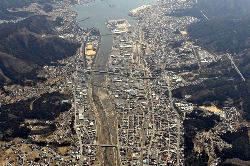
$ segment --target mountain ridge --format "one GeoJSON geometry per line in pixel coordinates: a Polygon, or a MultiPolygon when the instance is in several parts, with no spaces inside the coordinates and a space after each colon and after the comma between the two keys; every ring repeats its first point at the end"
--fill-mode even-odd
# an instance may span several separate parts
{"type": "Polygon", "coordinates": [[[170,15],[179,17],[186,16],[190,16],[195,17],[201,19],[210,19],[224,17],[230,16],[239,17],[250,15],[250,1],[248,0],[198,0],[196,4],[196,0],[189,0],[194,4],[190,7],[185,9],[181,9],[166,15],[170,15]]]}
{"type": "Polygon", "coordinates": [[[31,79],[36,77],[36,71],[45,65],[52,65],[52,62],[66,58],[75,54],[80,45],[59,37],[59,35],[55,28],[55,22],[47,20],[45,16],[32,16],[24,20],[14,24],[12,23],[0,25],[0,69],[6,77],[10,79],[12,83],[22,83],[27,78],[31,79]],[[12,64],[18,64],[19,66],[15,66],[12,64]]]}

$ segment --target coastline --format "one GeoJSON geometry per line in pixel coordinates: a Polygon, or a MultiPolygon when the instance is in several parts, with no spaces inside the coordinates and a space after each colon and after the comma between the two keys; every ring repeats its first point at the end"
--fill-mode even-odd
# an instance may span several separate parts
{"type": "MultiPolygon", "coordinates": [[[[100,38],[101,38],[98,49],[96,53],[95,62],[101,64],[98,61],[102,60],[103,61],[101,65],[101,70],[105,70],[107,68],[107,64],[109,57],[109,55],[112,50],[113,45],[114,43],[112,34],[110,38],[104,35],[107,34],[112,33],[110,29],[105,24],[107,20],[102,20],[105,22],[100,22],[100,24],[96,25],[91,22],[96,21],[100,21],[103,19],[97,19],[90,16],[88,14],[84,16],[87,17],[87,16],[92,17],[84,23],[85,28],[81,28],[83,29],[84,29],[88,27],[92,27],[99,28],[99,30],[101,34],[100,38]]],[[[124,23],[124,26],[128,27],[128,24],[131,25],[135,26],[137,23],[135,19],[129,15],[128,11],[138,11],[153,5],[142,5],[146,3],[142,2],[136,3],[132,6],[136,6],[139,5],[139,7],[135,7],[135,8],[131,10],[131,8],[124,12],[124,13],[126,16],[124,20],[126,20],[126,23],[124,23]],[[132,25],[131,23],[132,20],[132,25]]],[[[78,20],[81,19],[83,13],[82,12],[81,8],[76,7],[78,8],[72,9],[72,8],[76,6],[80,6],[82,4],[74,4],[73,6],[72,4],[71,10],[77,13],[78,20]]],[[[93,8],[93,5],[88,5],[90,6],[86,7],[87,11],[93,8]]],[[[96,4],[96,2],[94,3],[94,1],[90,0],[91,1],[87,0],[87,3],[90,3],[96,4]]],[[[84,24],[80,22],[82,21],[77,21],[77,24],[81,27],[80,24],[84,24]]],[[[116,11],[119,6],[116,6],[116,8],[112,8],[111,10],[115,9],[114,11],[116,11]]],[[[117,20],[115,16],[114,18],[116,19],[109,19],[107,16],[107,19],[112,20],[117,20]]],[[[103,4],[107,5],[111,2],[106,2],[103,4]]],[[[118,20],[123,20],[121,15],[121,18],[118,20]]],[[[93,67],[96,69],[96,68],[94,65],[93,67]]],[[[85,6],[84,4],[83,6],[81,7],[85,6]]],[[[74,19],[77,20],[77,18],[74,19]]]]}
{"type": "Polygon", "coordinates": [[[143,5],[141,6],[136,8],[130,11],[129,12],[129,13],[134,14],[135,14],[141,10],[145,9],[153,5],[143,5]]]}

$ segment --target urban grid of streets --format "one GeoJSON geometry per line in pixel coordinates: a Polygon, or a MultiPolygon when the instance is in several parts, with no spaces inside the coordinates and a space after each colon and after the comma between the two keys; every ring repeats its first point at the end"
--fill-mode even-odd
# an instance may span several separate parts
{"type": "MultiPolygon", "coordinates": [[[[114,20],[105,22],[112,32],[113,46],[104,72],[101,68],[102,55],[97,54],[95,61],[89,60],[93,58],[84,55],[85,45],[90,44],[98,47],[100,36],[93,36],[87,31],[80,29],[76,20],[76,13],[71,10],[71,5],[67,2],[58,2],[52,6],[56,9],[50,13],[46,13],[40,9],[39,4],[35,3],[19,11],[34,11],[40,14],[47,14],[53,20],[59,16],[64,18],[64,27],[57,27],[61,37],[83,43],[77,55],[62,61],[65,65],[57,68],[52,66],[44,67],[48,81],[44,84],[29,88],[16,86],[9,96],[5,96],[0,99],[0,103],[10,103],[47,93],[58,91],[63,94],[73,91],[73,107],[70,111],[60,115],[57,131],[47,138],[47,142],[55,140],[59,142],[72,139],[72,143],[66,150],[67,157],[49,147],[44,148],[21,141],[16,144],[6,144],[0,146],[6,149],[11,146],[19,156],[17,163],[28,164],[35,163],[31,159],[30,153],[24,153],[18,148],[29,146],[38,156],[42,156],[40,161],[49,164],[67,164],[80,163],[84,165],[137,165],[165,165],[170,162],[174,165],[183,165],[184,159],[183,121],[185,117],[179,115],[174,107],[171,90],[191,84],[195,85],[204,80],[201,78],[192,82],[185,81],[182,77],[185,73],[177,74],[170,70],[186,65],[198,64],[201,69],[203,63],[196,52],[202,51],[188,42],[183,42],[179,49],[192,53],[185,54],[176,52],[171,46],[172,42],[188,41],[185,30],[186,26],[198,20],[192,17],[178,17],[166,16],[173,11],[189,7],[191,2],[186,2],[178,0],[161,0],[155,5],[141,8],[130,13],[137,22],[137,26],[129,26],[125,20],[114,20]],[[75,117],[74,125],[77,135],[65,133],[69,128],[71,114],[75,117]],[[177,30],[181,30],[179,34],[173,33],[177,30]]],[[[196,135],[196,141],[200,147],[204,147],[210,158],[210,165],[218,163],[218,157],[213,153],[215,142],[221,148],[230,147],[227,143],[221,140],[218,135],[228,130],[233,131],[238,130],[234,122],[239,118],[240,114],[235,108],[222,108],[220,115],[222,122],[215,127],[216,132],[201,132],[196,135]]],[[[183,112],[192,112],[192,105],[183,101],[175,102],[175,106],[179,105],[183,112]]],[[[38,141],[40,136],[31,136],[32,140],[38,141]]],[[[207,59],[212,59],[209,54],[205,54],[207,59]]],[[[233,58],[229,58],[233,63],[233,58]]]]}
{"type": "MultiPolygon", "coordinates": [[[[177,19],[175,23],[171,18],[164,23],[161,19],[164,13],[161,11],[166,8],[162,8],[163,2],[155,6],[145,8],[135,13],[131,13],[138,22],[137,26],[131,26],[124,20],[113,20],[106,23],[112,32],[113,44],[105,70],[98,73],[98,68],[92,64],[85,66],[83,50],[82,47],[77,61],[76,71],[74,75],[74,103],[76,120],[75,126],[80,142],[80,161],[89,164],[99,163],[105,165],[109,164],[114,165],[165,165],[169,163],[176,165],[183,165],[184,159],[183,121],[178,114],[173,105],[171,81],[172,72],[164,71],[153,77],[149,59],[157,57],[153,50],[157,47],[159,51],[165,51],[167,48],[157,45],[157,36],[154,38],[146,38],[150,30],[148,24],[158,24],[160,30],[161,26],[166,27],[168,21],[179,26],[174,28],[180,28],[197,20],[188,16],[182,24],[177,19]],[[90,110],[86,110],[82,103],[75,100],[81,101],[82,94],[87,92],[91,107],[90,110]],[[105,159],[105,155],[100,155],[100,149],[111,149],[113,155],[105,159]],[[110,136],[101,133],[105,130],[101,126],[109,126],[108,122],[116,124],[104,131],[110,136]],[[88,74],[88,85],[80,80],[88,74]],[[103,121],[101,116],[113,118],[107,118],[103,121]],[[92,135],[87,137],[84,135],[89,133],[92,135]],[[96,117],[89,120],[89,116],[96,117]],[[154,19],[147,17],[150,14],[154,19]],[[94,98],[99,95],[99,99],[94,98]],[[92,157],[88,157],[90,152],[92,157]],[[150,52],[149,56],[147,52],[150,52]]],[[[172,31],[168,26],[165,33],[160,33],[162,40],[167,30],[172,31]]],[[[185,34],[176,39],[178,41],[186,38],[185,34]]],[[[85,44],[93,44],[92,40],[87,40],[85,44]]],[[[165,62],[159,60],[159,65],[165,62]]],[[[89,36],[89,38],[96,38],[96,36],[89,36]]],[[[183,5],[177,3],[177,7],[183,5]]]]}
{"type": "MultiPolygon", "coordinates": [[[[168,163],[175,163],[179,165],[183,165],[183,160],[180,160],[180,156],[183,157],[183,140],[180,135],[182,126],[179,116],[173,106],[169,78],[165,72],[163,73],[161,77],[154,80],[150,79],[152,75],[148,69],[147,65],[143,65],[142,63],[136,63],[136,59],[140,58],[143,56],[136,53],[142,48],[136,46],[123,49],[130,56],[123,54],[117,54],[120,52],[120,48],[112,49],[110,59],[108,62],[108,70],[113,69],[125,69],[126,73],[132,71],[132,70],[137,72],[128,77],[124,72],[108,72],[105,77],[106,79],[102,86],[106,89],[109,89],[110,96],[108,97],[114,102],[116,115],[119,121],[116,130],[117,140],[116,144],[100,144],[95,138],[96,134],[88,145],[82,134],[86,134],[88,130],[80,130],[90,126],[81,125],[81,123],[86,118],[79,118],[79,116],[84,116],[86,114],[80,109],[84,106],[77,102],[77,91],[82,91],[85,87],[81,86],[81,81],[76,78],[80,78],[83,76],[77,74],[78,70],[75,72],[74,79],[75,88],[74,93],[74,105],[76,121],[75,122],[75,126],[80,142],[80,154],[83,154],[83,142],[86,148],[96,149],[96,146],[101,146],[106,148],[111,147],[115,147],[118,149],[120,156],[119,162],[124,165],[129,162],[130,164],[139,163],[154,165],[158,163],[164,164],[168,163]],[[166,89],[160,86],[156,87],[155,86],[160,79],[165,80],[168,88],[166,89]],[[116,65],[112,65],[112,61],[117,58],[119,58],[120,63],[116,65]],[[165,96],[165,90],[167,90],[169,94],[169,100],[165,96]],[[158,93],[153,90],[157,88],[158,93]],[[180,148],[180,144],[182,141],[182,148],[180,148]],[[143,73],[143,78],[139,73],[143,73]],[[136,47],[136,51],[132,51],[136,47]],[[158,144],[158,138],[160,142],[158,144]]],[[[129,41],[129,37],[125,34],[113,35],[117,37],[113,41],[118,43],[122,40],[124,42],[129,41]]],[[[81,155],[80,161],[91,162],[91,159],[86,159],[87,156],[81,155]]],[[[76,69],[84,69],[84,63],[80,62],[81,67],[76,66],[76,69]]],[[[83,59],[82,51],[80,51],[79,62],[83,59]]],[[[90,89],[91,85],[86,86],[90,89]]],[[[87,91],[91,93],[92,89],[87,91]]],[[[137,62],[144,61],[142,59],[137,62]]],[[[85,70],[87,73],[91,71],[85,70]]],[[[138,44],[131,44],[134,46],[138,44]]],[[[94,119],[91,120],[95,123],[94,119]]]]}

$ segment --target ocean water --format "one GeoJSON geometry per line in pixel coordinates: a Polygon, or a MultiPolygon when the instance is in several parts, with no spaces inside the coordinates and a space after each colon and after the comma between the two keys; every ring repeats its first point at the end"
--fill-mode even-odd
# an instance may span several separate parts
{"type": "MultiPolygon", "coordinates": [[[[128,12],[134,9],[143,5],[153,5],[157,3],[157,1],[155,0],[96,0],[92,2],[91,3],[78,5],[73,7],[72,10],[77,12],[78,13],[77,20],[78,21],[81,28],[85,29],[94,27],[99,29],[102,35],[103,34],[109,34],[110,32],[104,22],[105,20],[109,20],[126,19],[131,25],[135,25],[135,21],[129,16],[128,17],[128,12]],[[110,6],[110,5],[114,5],[115,6],[110,6]],[[80,21],[83,20],[85,21],[80,21]]],[[[101,44],[99,52],[98,58],[103,58],[104,60],[102,69],[104,69],[106,65],[112,44],[112,37],[110,36],[102,36],[101,44]]]]}

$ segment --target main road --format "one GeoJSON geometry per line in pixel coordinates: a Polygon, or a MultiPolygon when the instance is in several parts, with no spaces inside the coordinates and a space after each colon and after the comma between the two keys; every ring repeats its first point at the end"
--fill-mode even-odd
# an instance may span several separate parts
{"type": "Polygon", "coordinates": [[[178,113],[174,107],[173,105],[172,92],[170,87],[171,87],[170,85],[169,76],[166,76],[166,73],[164,73],[164,76],[167,81],[168,88],[169,98],[170,103],[170,107],[177,116],[177,125],[178,131],[177,146],[177,165],[180,165],[180,117],[178,113]]]}
{"type": "MultiPolygon", "coordinates": [[[[76,73],[75,71],[73,75],[74,81],[73,79],[74,83],[73,91],[74,103],[74,117],[75,115],[74,124],[74,128],[77,133],[78,141],[79,139],[80,153],[80,158],[81,162],[83,159],[83,155],[82,154],[83,150],[82,146],[83,148],[81,137],[79,131],[78,132],[76,123],[77,117],[77,113],[76,115],[77,111],[76,96],[76,89],[78,84],[79,86],[78,81],[78,80],[76,76],[77,74],[77,70],[76,73]]],[[[78,67],[77,65],[76,68],[78,67]]]]}
{"type": "Polygon", "coordinates": [[[240,71],[234,62],[232,56],[231,55],[227,53],[227,55],[233,65],[235,69],[241,77],[244,82],[245,80],[245,79],[240,71]]]}

